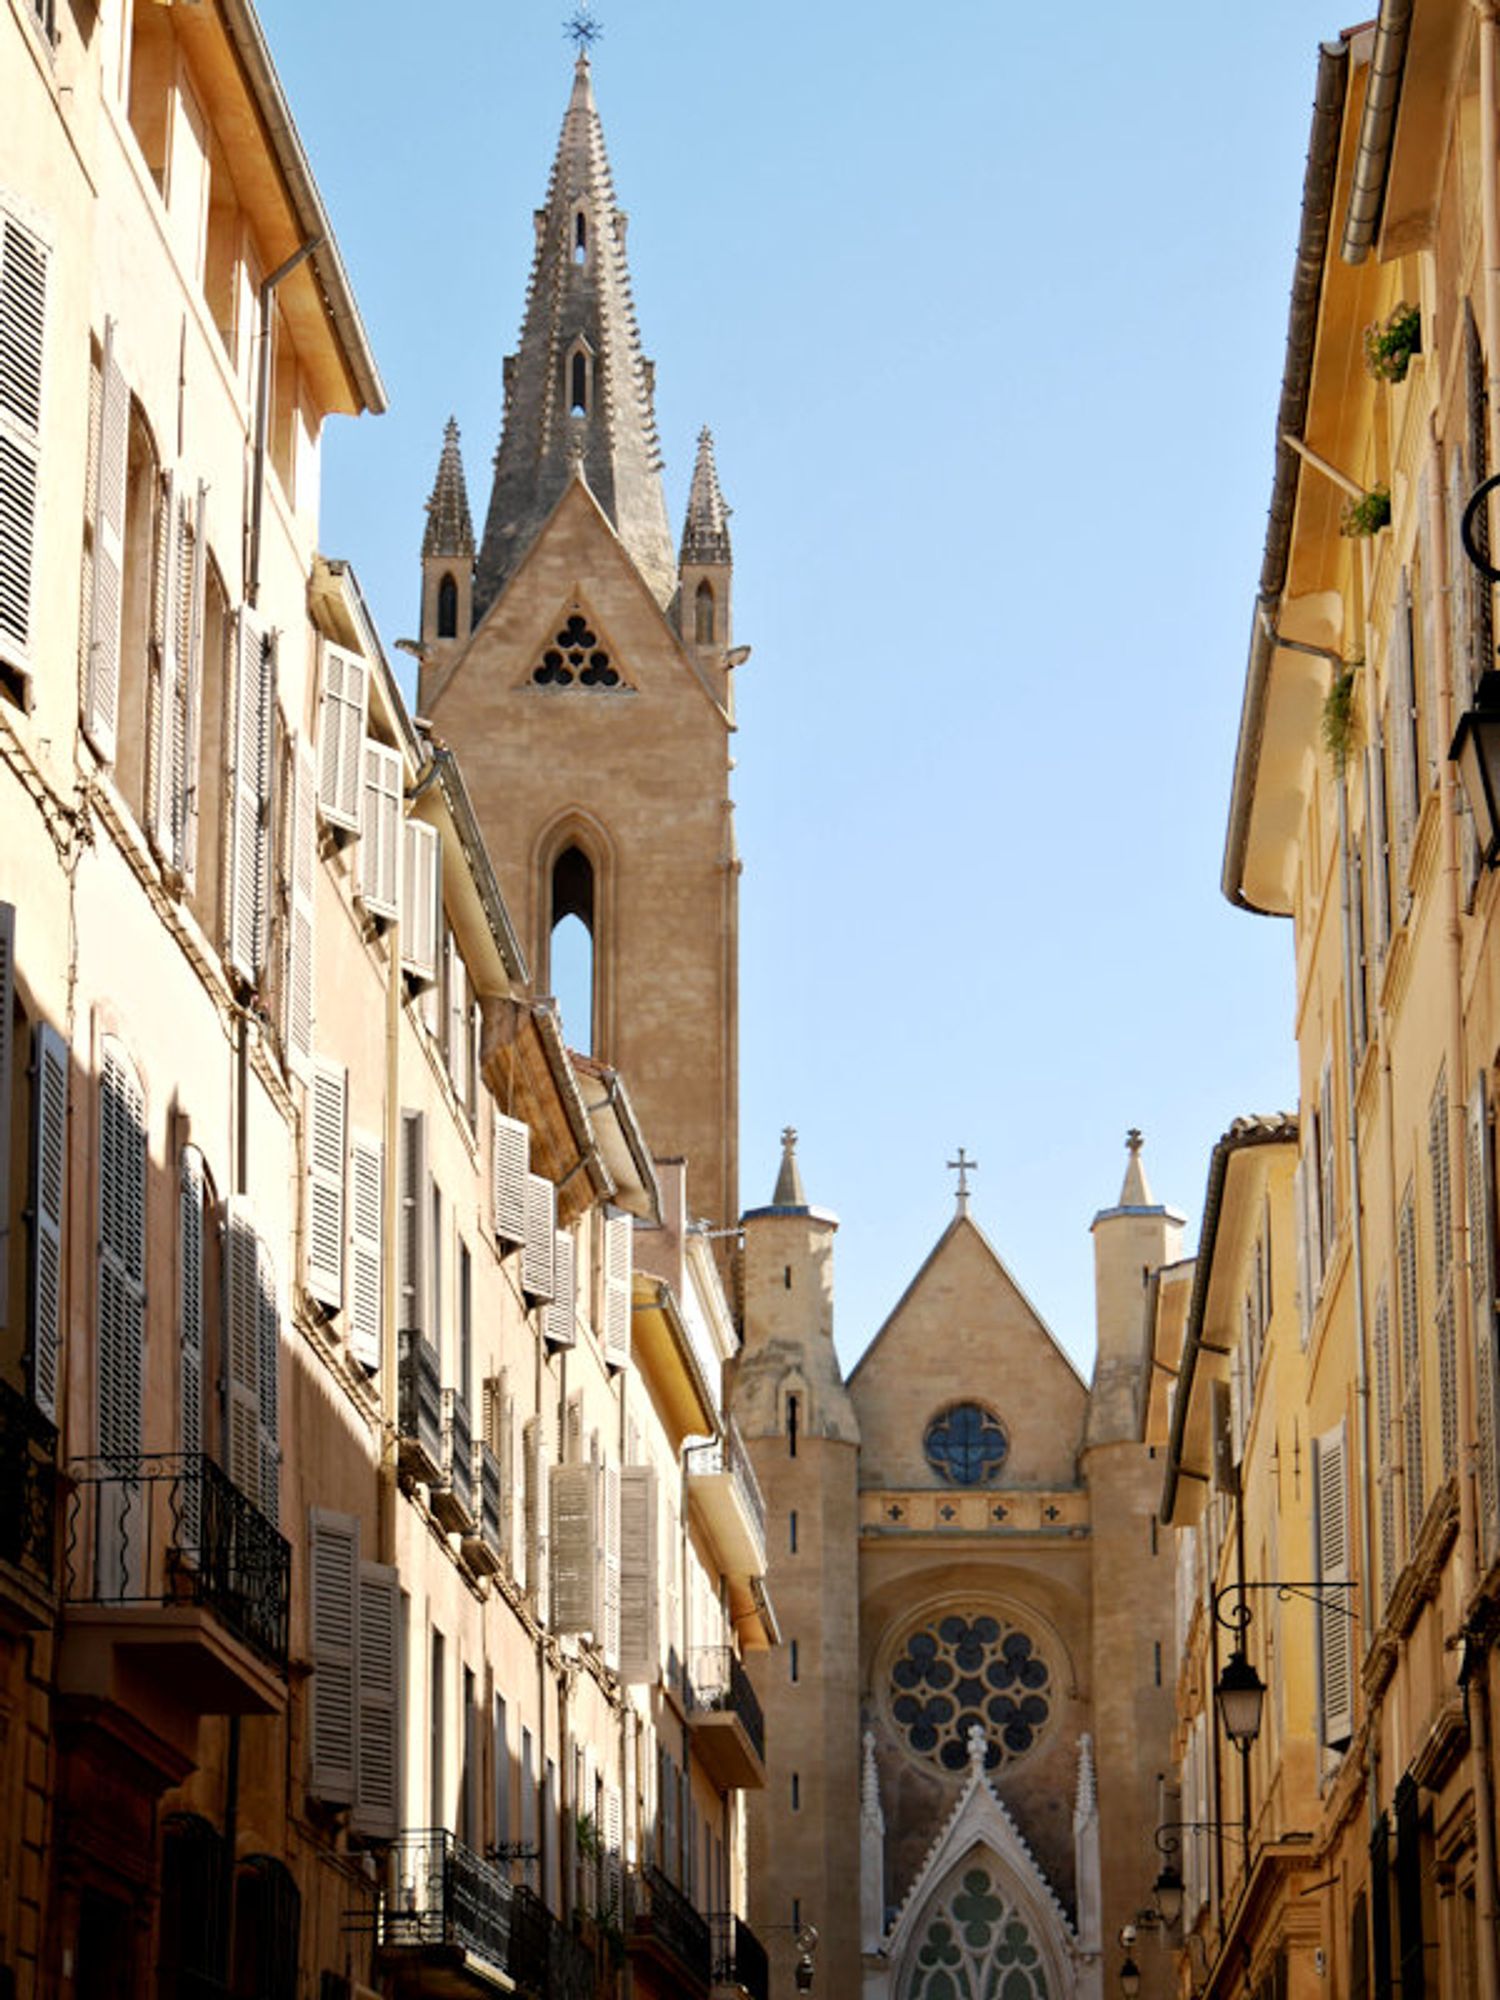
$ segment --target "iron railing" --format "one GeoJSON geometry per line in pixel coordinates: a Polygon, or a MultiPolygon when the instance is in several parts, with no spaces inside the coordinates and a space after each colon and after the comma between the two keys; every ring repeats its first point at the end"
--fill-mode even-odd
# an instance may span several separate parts
{"type": "Polygon", "coordinates": [[[708,1921],[658,1867],[648,1864],[628,1879],[631,1928],[636,1935],[646,1934],[670,1953],[689,1976],[706,1988],[711,1979],[713,1960],[712,1938],[708,1921]]]}
{"type": "Polygon", "coordinates": [[[478,1440],[473,1447],[474,1530],[465,1543],[465,1555],[474,1566],[494,1571],[502,1566],[504,1555],[501,1514],[502,1496],[500,1460],[488,1444],[478,1440]]]}
{"type": "Polygon", "coordinates": [[[398,1425],[403,1466],[425,1482],[436,1483],[443,1475],[443,1422],[440,1366],[437,1351],[419,1332],[407,1330],[399,1334],[398,1375],[398,1425]]]}
{"type": "Polygon", "coordinates": [[[690,1706],[697,1712],[731,1712],[739,1718],[757,1754],[763,1762],[765,1757],[765,1732],[763,1712],[747,1673],[731,1647],[701,1648],[690,1657],[690,1706]]]}
{"type": "Polygon", "coordinates": [[[511,1949],[506,1968],[521,1990],[542,2000],[594,2000],[596,1989],[596,1960],[581,1938],[559,1921],[535,1891],[521,1884],[514,1890],[511,1949]]]}
{"type": "Polygon", "coordinates": [[[280,1672],[285,1672],[288,1655],[291,1546],[213,1459],[200,1454],[114,1456],[72,1462],[65,1562],[65,1597],[75,1604],[203,1605],[280,1672]]]}
{"type": "Polygon", "coordinates": [[[471,1532],[476,1522],[473,1487],[473,1451],[467,1407],[459,1393],[454,1388],[441,1391],[442,1425],[442,1479],[430,1496],[433,1510],[446,1527],[464,1533],[471,1532]]]}
{"type": "Polygon", "coordinates": [[[689,1475],[729,1474],[748,1516],[754,1523],[763,1548],[767,1531],[767,1513],[765,1499],[736,1425],[730,1419],[722,1439],[687,1447],[685,1455],[689,1475]]]}
{"type": "Polygon", "coordinates": [[[37,1407],[8,1384],[0,1383],[0,1559],[27,1577],[49,1595],[55,1587],[56,1528],[56,1429],[37,1407]]]}
{"type": "Polygon", "coordinates": [[[509,1967],[514,1937],[513,1901],[518,1893],[500,1871],[443,1829],[408,1831],[393,1844],[388,1862],[389,1876],[378,1917],[379,1941],[385,1946],[456,1945],[481,1956],[500,1969],[509,1967]]]}
{"type": "Polygon", "coordinates": [[[719,1912],[711,1917],[714,1956],[713,1977],[715,1985],[737,1986],[750,2000],[769,2000],[769,1965],[767,1952],[755,1933],[736,1913],[719,1912]]]}

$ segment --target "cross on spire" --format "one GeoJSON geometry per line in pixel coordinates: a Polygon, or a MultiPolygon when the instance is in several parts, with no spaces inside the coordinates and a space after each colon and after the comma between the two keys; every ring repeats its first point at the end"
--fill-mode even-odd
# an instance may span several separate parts
{"type": "Polygon", "coordinates": [[[1143,1145],[1143,1134],[1139,1128],[1131,1127],[1127,1132],[1125,1142],[1128,1150],[1133,1157],[1141,1152],[1143,1145]]]}
{"type": "Polygon", "coordinates": [[[591,7],[586,3],[577,6],[572,14],[563,24],[565,34],[573,41],[580,57],[586,56],[589,50],[603,35],[602,25],[593,17],[591,7]]]}
{"type": "Polygon", "coordinates": [[[948,1170],[957,1172],[958,1180],[956,1192],[957,1212],[961,1215],[967,1214],[969,1191],[968,1175],[970,1171],[977,1171],[979,1166],[978,1162],[967,1157],[965,1148],[960,1145],[957,1158],[946,1163],[948,1170]]]}

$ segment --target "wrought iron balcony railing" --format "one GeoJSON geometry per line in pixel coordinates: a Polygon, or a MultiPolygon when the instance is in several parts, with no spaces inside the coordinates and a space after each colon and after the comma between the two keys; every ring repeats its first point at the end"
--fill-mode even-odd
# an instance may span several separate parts
{"type": "Polygon", "coordinates": [[[473,1487],[473,1450],[467,1406],[455,1389],[441,1391],[442,1423],[442,1479],[430,1494],[433,1511],[447,1528],[463,1533],[471,1532],[476,1522],[473,1487]]]}
{"type": "Polygon", "coordinates": [[[761,1762],[765,1759],[765,1729],[763,1711],[745,1670],[732,1648],[726,1646],[695,1650],[690,1662],[691,1708],[699,1712],[733,1713],[740,1720],[761,1762]]]}
{"type": "Polygon", "coordinates": [[[494,1572],[502,1567],[505,1554],[502,1529],[502,1487],[500,1461],[489,1445],[480,1440],[473,1447],[473,1463],[474,1527],[464,1542],[464,1555],[474,1568],[494,1572]]]}
{"type": "Polygon", "coordinates": [[[403,1331],[399,1337],[398,1376],[398,1424],[402,1467],[427,1484],[436,1484],[443,1478],[443,1415],[439,1357],[435,1348],[417,1332],[403,1331]]]}
{"type": "Polygon", "coordinates": [[[481,1957],[502,1970],[509,1967],[513,1940],[513,1900],[516,1894],[505,1875],[443,1829],[405,1832],[391,1848],[388,1865],[389,1875],[378,1918],[380,1943],[387,1946],[456,1945],[481,1957]]]}
{"type": "Polygon", "coordinates": [[[561,1923],[535,1891],[523,1885],[514,1890],[511,1953],[506,1968],[521,1990],[539,2000],[594,2000],[596,1989],[596,1960],[581,1939],[561,1923]]]}
{"type": "Polygon", "coordinates": [[[726,1985],[739,1988],[751,2000],[769,2000],[769,1965],[767,1952],[755,1933],[737,1914],[722,1912],[711,1916],[714,1956],[713,1979],[716,1986],[726,1985]]]}
{"type": "Polygon", "coordinates": [[[0,1383],[0,1558],[50,1597],[55,1587],[56,1528],[56,1429],[35,1405],[5,1383],[0,1383]]]}
{"type": "Polygon", "coordinates": [[[74,1604],[197,1605],[211,1610],[225,1626],[283,1674],[288,1660],[291,1546],[215,1461],[203,1455],[155,1455],[73,1461],[65,1556],[65,1597],[74,1604]]]}
{"type": "Polygon", "coordinates": [[[767,1515],[765,1499],[736,1425],[730,1420],[722,1439],[688,1447],[685,1454],[689,1475],[726,1474],[732,1479],[735,1491],[755,1528],[763,1549],[766,1537],[767,1515]]]}
{"type": "Polygon", "coordinates": [[[711,1979],[713,1959],[712,1940],[708,1921],[658,1867],[649,1864],[627,1879],[629,1886],[628,1905],[633,1935],[646,1936],[669,1952],[687,1974],[706,1988],[711,1979]]]}

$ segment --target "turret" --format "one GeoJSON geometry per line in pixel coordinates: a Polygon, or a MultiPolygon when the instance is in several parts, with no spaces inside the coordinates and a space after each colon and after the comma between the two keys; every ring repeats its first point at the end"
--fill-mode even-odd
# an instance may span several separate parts
{"type": "Polygon", "coordinates": [[[427,522],[422,545],[422,589],[420,634],[424,677],[440,667],[466,643],[471,629],[475,543],[456,420],[449,417],[432,494],[427,503],[427,522]]]}
{"type": "Polygon", "coordinates": [[[731,600],[733,566],[729,530],[729,510],[725,505],[717,474],[712,435],[706,427],[700,432],[680,549],[677,620],[682,639],[706,666],[725,662],[732,645],[731,600]]]}
{"type": "Polygon", "coordinates": [[[1139,1438],[1144,1376],[1143,1314],[1146,1285],[1151,1273],[1179,1256],[1185,1219],[1181,1213],[1154,1201],[1144,1170],[1141,1133],[1133,1128],[1127,1136],[1128,1163],[1117,1205],[1097,1213],[1093,1222],[1096,1306],[1096,1355],[1087,1437],[1089,1445],[1139,1438]]]}

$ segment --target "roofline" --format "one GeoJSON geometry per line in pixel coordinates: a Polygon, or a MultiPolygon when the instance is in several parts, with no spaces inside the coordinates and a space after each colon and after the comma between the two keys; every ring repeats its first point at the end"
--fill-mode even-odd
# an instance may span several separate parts
{"type": "Polygon", "coordinates": [[[269,140],[289,190],[301,241],[315,240],[310,257],[352,381],[366,411],[379,415],[388,408],[388,399],[333,229],[279,78],[268,43],[251,0],[222,0],[225,31],[239,54],[269,140]]]}
{"type": "Polygon", "coordinates": [[[429,744],[434,774],[461,842],[492,933],[508,974],[519,986],[529,984],[529,973],[518,937],[498,883],[455,753],[448,746],[434,741],[429,744]]]}
{"type": "Polygon", "coordinates": [[[1381,0],[1375,27],[1369,79],[1362,111],[1348,207],[1339,251],[1343,261],[1354,266],[1364,261],[1372,244],[1383,214],[1414,7],[1413,0],[1381,0]]]}
{"type": "Polygon", "coordinates": [[[1307,414],[1349,69],[1348,39],[1321,45],[1292,287],[1282,384],[1278,407],[1275,466],[1260,581],[1253,618],[1245,690],[1235,756],[1221,888],[1230,903],[1257,914],[1286,915],[1254,903],[1244,894],[1243,881],[1255,777],[1264,730],[1276,615],[1286,580],[1302,459],[1290,440],[1301,438],[1307,414]]]}

